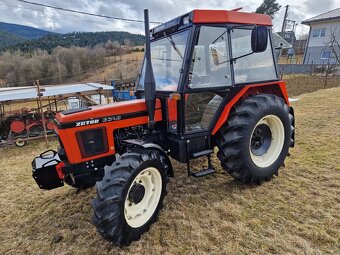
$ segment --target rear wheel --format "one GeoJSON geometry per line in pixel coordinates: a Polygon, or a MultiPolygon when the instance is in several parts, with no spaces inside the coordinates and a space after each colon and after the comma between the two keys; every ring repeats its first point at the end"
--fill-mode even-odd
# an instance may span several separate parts
{"type": "Polygon", "coordinates": [[[140,236],[149,229],[150,225],[155,221],[161,207],[163,199],[165,194],[167,173],[169,166],[164,156],[156,150],[140,149],[135,149],[125,153],[114,163],[110,166],[105,167],[105,174],[103,180],[96,183],[97,197],[92,202],[94,211],[94,215],[92,219],[99,233],[106,239],[120,246],[127,245],[132,241],[139,239],[140,236]]]}
{"type": "Polygon", "coordinates": [[[265,180],[269,180],[273,174],[278,174],[278,170],[282,166],[287,155],[291,140],[293,129],[292,123],[293,117],[290,113],[289,108],[285,103],[283,99],[274,95],[261,94],[259,95],[251,96],[244,100],[242,103],[235,107],[226,124],[220,130],[217,137],[217,144],[219,148],[218,156],[224,169],[237,180],[243,182],[250,182],[261,183],[265,180]]]}

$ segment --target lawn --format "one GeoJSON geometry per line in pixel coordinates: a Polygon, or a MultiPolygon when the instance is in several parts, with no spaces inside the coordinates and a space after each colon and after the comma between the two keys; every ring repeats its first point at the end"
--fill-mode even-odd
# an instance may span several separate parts
{"type": "MultiPolygon", "coordinates": [[[[301,95],[297,98],[301,99],[293,104],[296,114],[296,147],[290,150],[291,155],[286,159],[286,165],[272,181],[264,183],[260,186],[248,186],[239,184],[221,170],[218,160],[214,157],[214,164],[218,170],[217,174],[199,179],[187,178],[185,165],[174,163],[176,177],[170,181],[164,207],[160,214],[159,219],[141,239],[122,249],[113,246],[99,236],[91,222],[92,209],[90,203],[95,194],[94,188],[78,192],[74,189],[66,186],[62,188],[50,191],[40,191],[31,176],[31,164],[32,158],[47,149],[43,142],[30,143],[27,147],[20,149],[14,147],[0,148],[0,254],[169,254],[339,254],[340,248],[340,87],[301,95]]],[[[55,148],[57,143],[53,140],[48,147],[55,148]]]]}

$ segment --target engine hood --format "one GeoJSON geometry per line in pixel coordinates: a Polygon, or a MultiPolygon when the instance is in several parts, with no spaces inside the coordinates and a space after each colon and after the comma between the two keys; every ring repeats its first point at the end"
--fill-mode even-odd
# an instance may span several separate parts
{"type": "MultiPolygon", "coordinates": [[[[111,121],[115,120],[119,120],[141,116],[147,115],[147,109],[146,104],[144,99],[139,99],[135,100],[118,102],[100,106],[96,106],[81,108],[73,110],[64,111],[56,115],[55,120],[57,127],[60,128],[60,126],[71,128],[72,127],[86,126],[87,125],[98,124],[107,120],[111,121]]],[[[159,98],[156,102],[156,109],[161,109],[161,104],[159,98]]]]}

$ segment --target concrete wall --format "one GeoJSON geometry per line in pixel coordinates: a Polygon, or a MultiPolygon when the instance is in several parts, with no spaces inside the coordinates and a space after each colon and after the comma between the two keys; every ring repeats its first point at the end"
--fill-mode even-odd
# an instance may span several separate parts
{"type": "Polygon", "coordinates": [[[302,74],[311,73],[313,69],[313,65],[309,65],[293,64],[280,64],[279,63],[278,68],[279,73],[290,74],[302,74]]]}
{"type": "MultiPolygon", "coordinates": [[[[320,68],[321,65],[303,64],[278,64],[278,69],[279,73],[290,74],[308,74],[317,72],[317,69],[320,68]]],[[[340,66],[335,67],[338,73],[340,69],[340,66]]],[[[326,65],[322,65],[325,67],[326,69],[326,65]]]]}

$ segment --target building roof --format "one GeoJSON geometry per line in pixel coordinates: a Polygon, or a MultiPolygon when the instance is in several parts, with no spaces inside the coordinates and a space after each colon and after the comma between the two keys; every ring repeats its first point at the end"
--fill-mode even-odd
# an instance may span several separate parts
{"type": "MultiPolygon", "coordinates": [[[[77,84],[45,86],[39,86],[43,97],[53,96],[66,95],[74,94],[84,92],[96,91],[105,90],[112,90],[114,87],[110,86],[97,83],[88,83],[84,84],[77,84]]],[[[38,98],[37,88],[33,86],[28,86],[26,87],[12,87],[0,88],[0,102],[4,101],[17,100],[22,100],[33,99],[38,98]]]]}
{"type": "Polygon", "coordinates": [[[340,8],[338,8],[316,16],[301,22],[303,24],[307,24],[319,22],[323,21],[334,20],[339,19],[340,21],[340,8]]]}

